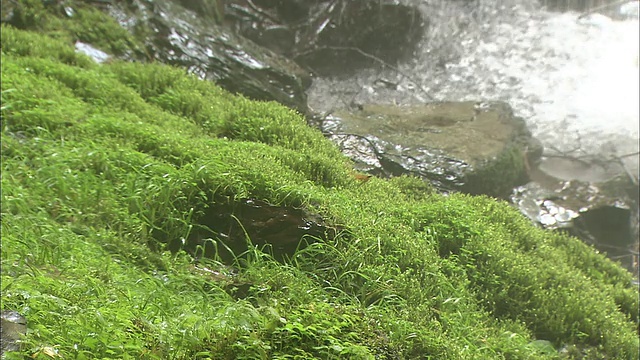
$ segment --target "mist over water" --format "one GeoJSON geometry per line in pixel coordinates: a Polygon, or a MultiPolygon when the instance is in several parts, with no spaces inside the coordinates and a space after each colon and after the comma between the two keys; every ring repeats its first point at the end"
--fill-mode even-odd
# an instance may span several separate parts
{"type": "MultiPolygon", "coordinates": [[[[409,79],[394,69],[366,69],[347,79],[316,79],[309,93],[309,104],[318,111],[328,111],[355,103],[388,103],[407,104],[438,100],[500,100],[508,102],[527,122],[534,135],[542,141],[549,155],[558,151],[581,155],[620,156],[638,151],[640,108],[639,98],[640,76],[638,69],[639,40],[638,2],[628,2],[626,12],[631,14],[624,20],[615,20],[599,14],[584,16],[576,12],[562,13],[548,12],[534,2],[521,0],[487,0],[475,2],[411,0],[432,20],[413,59],[397,66],[409,79]],[[389,88],[388,83],[398,84],[389,88]]],[[[629,171],[638,172],[638,155],[624,158],[629,171]]]]}

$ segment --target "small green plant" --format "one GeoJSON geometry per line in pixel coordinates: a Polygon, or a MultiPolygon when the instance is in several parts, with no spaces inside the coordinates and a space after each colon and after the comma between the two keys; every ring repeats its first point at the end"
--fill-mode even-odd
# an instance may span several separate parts
{"type": "Polygon", "coordinates": [[[11,109],[12,106],[10,101],[8,99],[4,99],[6,98],[5,94],[7,95],[10,93],[15,91],[15,89],[7,89],[2,91],[0,94],[0,103],[1,103],[0,107],[0,111],[11,109]]]}

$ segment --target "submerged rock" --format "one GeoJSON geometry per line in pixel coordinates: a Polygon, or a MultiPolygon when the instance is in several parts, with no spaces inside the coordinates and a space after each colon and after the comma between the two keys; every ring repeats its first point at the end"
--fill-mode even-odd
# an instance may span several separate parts
{"type": "MultiPolygon", "coordinates": [[[[512,202],[529,218],[536,224],[547,229],[564,231],[579,238],[603,252],[613,259],[621,262],[624,267],[637,274],[638,267],[638,190],[638,184],[624,172],[614,176],[606,176],[598,166],[591,173],[582,168],[569,181],[571,166],[561,173],[553,172],[555,174],[562,174],[565,178],[557,178],[539,168],[532,171],[532,179],[535,181],[515,189],[511,197],[512,202]],[[590,178],[595,181],[585,181],[588,173],[590,178]]],[[[565,162],[572,161],[567,158],[565,162]]]]}
{"type": "Polygon", "coordinates": [[[321,130],[331,134],[331,138],[338,143],[342,150],[356,161],[358,170],[381,176],[398,176],[404,174],[413,174],[428,180],[441,191],[461,191],[473,194],[485,194],[502,197],[508,195],[515,186],[526,182],[528,164],[535,162],[542,152],[541,146],[532,138],[522,119],[515,117],[507,104],[499,102],[486,103],[480,102],[443,102],[412,106],[378,105],[363,105],[357,110],[339,111],[320,122],[321,130]]]}

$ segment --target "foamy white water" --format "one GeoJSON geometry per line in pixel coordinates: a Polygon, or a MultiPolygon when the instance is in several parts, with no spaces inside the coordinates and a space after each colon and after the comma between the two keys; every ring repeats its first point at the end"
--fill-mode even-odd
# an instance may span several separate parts
{"type": "MultiPolygon", "coordinates": [[[[435,100],[502,100],[510,103],[518,115],[524,117],[535,136],[539,138],[551,154],[555,148],[565,152],[580,147],[578,154],[602,154],[608,157],[638,152],[640,108],[640,75],[638,69],[639,42],[638,1],[628,3],[626,12],[635,12],[635,17],[616,21],[598,14],[581,17],[579,13],[549,13],[524,0],[495,1],[485,0],[475,13],[467,14],[464,9],[449,5],[450,9],[444,9],[441,23],[436,21],[425,36],[419,52],[411,63],[402,65],[403,72],[412,74],[435,100]],[[442,69],[435,66],[435,54],[443,49],[457,53],[442,69]],[[471,24],[462,28],[461,23],[471,24]]],[[[390,102],[403,103],[427,101],[412,82],[391,70],[364,70],[352,79],[342,80],[318,79],[309,93],[310,105],[326,111],[346,97],[361,102],[390,102]],[[376,88],[372,84],[381,77],[398,82],[400,91],[376,88]]],[[[638,156],[624,158],[629,171],[637,173],[638,156]]],[[[430,1],[417,1],[424,6],[430,1]]],[[[433,15],[433,7],[428,12],[433,15]]]]}
{"type": "MultiPolygon", "coordinates": [[[[489,39],[476,44],[468,44],[468,50],[459,63],[450,66],[450,74],[462,73],[464,77],[480,73],[491,74],[486,84],[478,89],[485,97],[509,101],[519,114],[527,119],[535,135],[548,144],[564,144],[563,148],[579,146],[575,143],[579,137],[585,147],[598,148],[612,141],[617,142],[622,139],[626,150],[631,150],[631,143],[637,144],[640,113],[638,60],[639,46],[639,25],[637,20],[615,21],[598,14],[579,19],[577,13],[560,14],[538,14],[542,17],[515,25],[504,24],[495,28],[489,39]]],[[[466,98],[474,96],[451,88],[439,96],[447,98],[457,95],[466,98]]]]}

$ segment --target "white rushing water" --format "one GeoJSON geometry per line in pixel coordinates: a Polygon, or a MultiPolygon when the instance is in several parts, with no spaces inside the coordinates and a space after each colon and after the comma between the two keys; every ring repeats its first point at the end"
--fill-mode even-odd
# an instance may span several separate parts
{"type": "MultiPolygon", "coordinates": [[[[456,17],[446,21],[437,21],[429,30],[414,60],[401,66],[402,72],[413,74],[410,80],[391,70],[365,70],[350,79],[340,80],[318,79],[310,90],[309,101],[312,107],[324,111],[344,105],[346,99],[358,102],[380,102],[413,103],[431,100],[417,90],[413,81],[418,82],[434,100],[502,100],[511,104],[517,114],[525,119],[534,135],[541,140],[550,154],[556,151],[569,152],[578,148],[574,155],[597,154],[606,158],[638,152],[640,108],[640,75],[638,69],[639,40],[638,1],[629,2],[625,11],[632,14],[624,20],[614,20],[599,14],[584,16],[578,13],[551,13],[526,1],[511,0],[507,1],[486,1],[471,14],[462,7],[440,10],[456,17]],[[383,78],[399,84],[398,90],[375,87],[375,79],[383,78]],[[434,47],[444,54],[446,64],[437,67],[434,57],[434,47]]],[[[624,157],[626,167],[635,175],[638,170],[638,156],[624,157]]],[[[434,7],[426,9],[433,17],[434,7]]]]}

